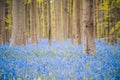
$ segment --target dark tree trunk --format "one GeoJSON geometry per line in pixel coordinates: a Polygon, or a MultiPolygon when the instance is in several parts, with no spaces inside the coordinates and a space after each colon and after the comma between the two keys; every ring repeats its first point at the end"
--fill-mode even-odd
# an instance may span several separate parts
{"type": "Polygon", "coordinates": [[[7,36],[6,34],[5,23],[5,0],[0,0],[0,44],[5,44],[7,41],[6,35],[7,36]]]}
{"type": "Polygon", "coordinates": [[[48,2],[47,6],[48,6],[47,10],[48,8],[48,23],[49,31],[48,35],[50,35],[48,37],[49,41],[48,42],[50,46],[52,42],[51,40],[52,36],[51,31],[51,11],[50,4],[50,0],[46,1],[48,2]]]}

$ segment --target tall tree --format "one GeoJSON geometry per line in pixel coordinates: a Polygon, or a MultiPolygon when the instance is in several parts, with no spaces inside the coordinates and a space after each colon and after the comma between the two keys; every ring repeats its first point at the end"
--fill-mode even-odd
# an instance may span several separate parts
{"type": "Polygon", "coordinates": [[[74,15],[73,17],[74,21],[74,26],[72,27],[76,27],[75,31],[76,29],[76,35],[75,33],[77,45],[78,44],[82,43],[81,42],[81,29],[80,20],[81,22],[80,17],[80,0],[74,0],[74,10],[73,8],[74,12],[73,16],[74,15]]]}
{"type": "Polygon", "coordinates": [[[62,15],[63,19],[62,17],[63,21],[62,19],[63,27],[63,29],[64,31],[63,30],[64,36],[65,41],[67,38],[67,30],[68,32],[67,23],[67,0],[62,0],[62,15]]]}
{"type": "Polygon", "coordinates": [[[28,38],[30,37],[30,29],[29,31],[30,25],[30,4],[26,3],[25,6],[25,24],[26,28],[25,37],[25,44],[29,43],[28,42],[28,38]]]}
{"type": "Polygon", "coordinates": [[[98,35],[97,38],[98,36],[98,41],[100,41],[100,18],[99,20],[100,16],[100,12],[99,5],[101,0],[97,0],[98,9],[97,14],[98,12],[98,19],[99,19],[97,24],[99,25],[97,27],[98,31],[98,35]]]}
{"type": "Polygon", "coordinates": [[[37,23],[36,19],[37,21],[36,16],[36,8],[37,10],[36,5],[36,0],[31,0],[30,7],[30,31],[31,39],[33,44],[37,44],[38,43],[37,36],[37,25],[35,24],[37,23]]]}
{"type": "Polygon", "coordinates": [[[83,0],[83,23],[84,37],[84,51],[85,53],[89,53],[93,55],[94,55],[95,51],[94,35],[94,31],[93,27],[94,29],[93,24],[93,0],[83,0]]]}
{"type": "Polygon", "coordinates": [[[47,0],[44,0],[43,5],[43,17],[44,15],[43,20],[45,31],[45,38],[49,37],[48,36],[48,28],[47,23],[48,25],[47,20],[47,15],[48,17],[47,12],[48,14],[47,7],[47,0]]]}
{"type": "Polygon", "coordinates": [[[52,36],[51,31],[51,10],[50,6],[51,8],[50,4],[50,0],[47,1],[48,5],[47,3],[48,7],[47,5],[48,9],[48,21],[49,33],[48,35],[50,36],[48,36],[49,42],[48,42],[50,46],[52,41],[51,40],[52,36]]]}
{"type": "Polygon", "coordinates": [[[13,0],[12,4],[13,2],[12,7],[12,13],[13,17],[12,21],[13,19],[12,29],[12,33],[10,45],[11,46],[24,45],[25,43],[25,38],[24,40],[25,36],[25,33],[24,35],[25,31],[24,28],[25,30],[25,9],[24,0],[13,0]]]}
{"type": "Polygon", "coordinates": [[[43,2],[39,2],[39,0],[36,4],[36,25],[37,31],[36,29],[37,36],[37,40],[41,38],[42,38],[42,29],[43,25],[41,24],[43,20],[42,21],[41,17],[43,14],[42,15],[43,11],[42,12],[43,8],[43,2]]]}
{"type": "Polygon", "coordinates": [[[5,0],[0,0],[0,44],[5,44],[7,42],[6,35],[5,22],[5,0]]]}
{"type": "Polygon", "coordinates": [[[56,10],[55,9],[56,13],[56,30],[57,36],[57,40],[59,44],[62,43],[63,39],[63,28],[61,22],[61,1],[60,0],[56,0],[55,2],[56,10]]]}
{"type": "Polygon", "coordinates": [[[73,21],[73,0],[68,0],[68,36],[71,40],[72,45],[74,41],[74,28],[72,23],[73,21]]]}

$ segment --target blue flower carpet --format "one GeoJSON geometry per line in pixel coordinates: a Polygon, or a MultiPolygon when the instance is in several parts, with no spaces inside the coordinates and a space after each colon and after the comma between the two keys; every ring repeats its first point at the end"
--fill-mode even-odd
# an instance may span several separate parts
{"type": "Polygon", "coordinates": [[[51,46],[48,45],[48,41],[46,39],[44,40],[40,40],[38,44],[36,45],[32,45],[30,42],[27,46],[9,47],[9,44],[1,45],[0,46],[0,80],[120,80],[120,44],[112,46],[108,45],[107,45],[101,40],[100,42],[96,41],[95,40],[96,48],[96,54],[93,56],[86,54],[83,53],[83,46],[82,44],[80,45],[71,44],[69,40],[59,45],[54,39],[53,42],[51,46]]]}

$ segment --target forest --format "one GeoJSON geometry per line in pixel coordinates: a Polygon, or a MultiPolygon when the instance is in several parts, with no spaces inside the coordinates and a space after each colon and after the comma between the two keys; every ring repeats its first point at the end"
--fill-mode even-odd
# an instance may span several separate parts
{"type": "Polygon", "coordinates": [[[0,80],[120,80],[120,0],[0,0],[0,80]]]}

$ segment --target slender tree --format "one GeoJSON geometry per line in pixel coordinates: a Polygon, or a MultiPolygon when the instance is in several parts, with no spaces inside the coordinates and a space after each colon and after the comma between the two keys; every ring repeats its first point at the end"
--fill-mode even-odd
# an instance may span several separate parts
{"type": "MultiPolygon", "coordinates": [[[[108,37],[107,41],[108,45],[110,41],[110,33],[109,35],[110,31],[110,12],[108,11],[108,37]]],[[[110,3],[108,3],[108,10],[110,8],[110,3]]]]}
{"type": "Polygon", "coordinates": [[[5,44],[7,41],[6,34],[7,36],[6,32],[5,23],[5,0],[0,0],[1,4],[0,2],[0,44],[5,44]]]}
{"type": "Polygon", "coordinates": [[[29,31],[30,25],[30,4],[27,4],[26,2],[25,7],[25,24],[26,28],[25,35],[25,44],[29,43],[28,42],[28,38],[30,37],[30,29],[29,31]]]}
{"type": "Polygon", "coordinates": [[[81,29],[80,20],[81,22],[80,17],[80,0],[74,0],[74,4],[75,8],[74,6],[74,12],[75,14],[74,15],[76,16],[72,17],[76,19],[74,21],[75,25],[72,27],[76,27],[75,31],[76,29],[76,35],[75,33],[76,36],[77,44],[80,44],[81,42],[81,29]]]}
{"type": "Polygon", "coordinates": [[[48,44],[49,43],[50,46],[52,42],[51,40],[52,36],[51,31],[51,11],[50,4],[50,0],[47,1],[48,14],[48,22],[49,32],[48,36],[49,34],[48,38],[49,40],[48,44]]]}
{"type": "Polygon", "coordinates": [[[45,31],[45,38],[49,37],[48,36],[48,28],[47,23],[48,25],[47,20],[47,15],[48,17],[47,12],[48,14],[47,7],[47,0],[44,0],[43,5],[43,19],[45,31]]]}
{"type": "Polygon", "coordinates": [[[68,31],[69,37],[71,40],[72,45],[74,42],[74,38],[75,34],[74,36],[74,30],[73,32],[74,28],[72,23],[73,21],[73,0],[69,0],[68,3],[69,1],[69,7],[68,5],[69,9],[69,13],[68,16],[69,14],[68,19],[68,31]]]}
{"type": "Polygon", "coordinates": [[[67,38],[67,30],[68,32],[67,23],[67,0],[62,0],[62,9],[63,19],[62,17],[63,21],[62,19],[63,25],[63,29],[64,31],[63,30],[64,36],[65,41],[67,38]]]}
{"type": "Polygon", "coordinates": [[[100,18],[101,18],[100,14],[100,10],[99,5],[101,0],[97,0],[98,9],[97,13],[98,11],[98,24],[97,22],[98,26],[97,27],[98,31],[98,35],[97,38],[98,36],[98,41],[100,41],[100,18]]]}

